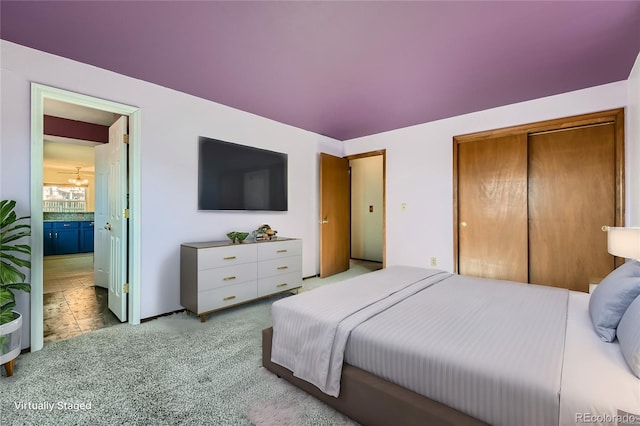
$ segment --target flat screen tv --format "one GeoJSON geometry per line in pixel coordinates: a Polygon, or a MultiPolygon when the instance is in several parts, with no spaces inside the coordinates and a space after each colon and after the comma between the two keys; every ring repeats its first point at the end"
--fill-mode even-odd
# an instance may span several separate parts
{"type": "Polygon", "coordinates": [[[198,193],[198,210],[250,210],[273,211],[287,211],[288,206],[287,201],[288,192],[287,179],[287,154],[256,148],[204,137],[199,137],[198,193]]]}

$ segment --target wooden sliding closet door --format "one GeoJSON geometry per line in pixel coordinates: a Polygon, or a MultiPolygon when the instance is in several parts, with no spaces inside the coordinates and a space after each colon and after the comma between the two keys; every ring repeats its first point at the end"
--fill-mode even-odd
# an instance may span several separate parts
{"type": "Polygon", "coordinates": [[[607,253],[607,234],[601,231],[602,225],[615,223],[616,171],[615,127],[612,123],[529,135],[529,184],[528,193],[529,215],[529,282],[572,289],[587,292],[591,277],[605,277],[614,268],[614,258],[607,253]]]}
{"type": "Polygon", "coordinates": [[[457,148],[458,229],[458,270],[460,274],[527,282],[528,277],[527,222],[527,142],[526,133],[460,143],[457,148]]]}
{"type": "Polygon", "coordinates": [[[587,292],[589,283],[595,278],[603,278],[624,260],[607,254],[607,234],[601,230],[603,225],[624,226],[624,109],[612,110],[527,124],[454,137],[454,269],[460,274],[511,280],[558,287],[587,292]]]}

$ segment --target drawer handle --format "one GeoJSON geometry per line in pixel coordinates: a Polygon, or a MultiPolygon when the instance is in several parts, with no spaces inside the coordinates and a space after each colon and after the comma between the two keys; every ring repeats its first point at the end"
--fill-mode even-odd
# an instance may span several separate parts
{"type": "Polygon", "coordinates": [[[225,301],[227,301],[235,299],[237,297],[234,295],[232,296],[228,296],[223,299],[225,301]]]}
{"type": "Polygon", "coordinates": [[[285,283],[282,283],[277,285],[275,286],[279,288],[287,286],[289,284],[285,283]]]}
{"type": "Polygon", "coordinates": [[[224,257],[223,260],[231,260],[236,259],[236,256],[227,256],[229,257],[224,257]]]}
{"type": "Polygon", "coordinates": [[[276,251],[278,252],[276,253],[283,253],[287,252],[287,249],[281,249],[276,251]]]}
{"type": "Polygon", "coordinates": [[[289,269],[288,268],[288,266],[281,266],[276,268],[279,270],[289,269]]]}
{"type": "Polygon", "coordinates": [[[62,225],[65,227],[67,227],[72,226],[70,224],[66,223],[62,225]]]}
{"type": "Polygon", "coordinates": [[[227,281],[236,279],[236,276],[231,276],[223,278],[224,281],[227,281]]]}

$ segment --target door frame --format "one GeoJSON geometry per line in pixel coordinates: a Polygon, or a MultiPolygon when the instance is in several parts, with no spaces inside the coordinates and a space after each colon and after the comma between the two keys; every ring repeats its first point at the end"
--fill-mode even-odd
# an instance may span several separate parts
{"type": "Polygon", "coordinates": [[[42,349],[44,344],[43,305],[43,222],[33,218],[42,218],[44,115],[44,99],[51,99],[127,116],[129,117],[129,207],[130,214],[128,236],[128,257],[129,293],[128,298],[129,324],[135,325],[140,324],[140,270],[141,174],[140,144],[141,138],[141,112],[139,108],[91,96],[81,94],[36,83],[31,83],[31,198],[30,202],[31,226],[31,257],[32,267],[31,271],[30,320],[30,350],[35,351],[42,349]]]}
{"type": "MultiPolygon", "coordinates": [[[[615,127],[615,217],[613,226],[624,226],[625,220],[625,148],[624,125],[624,108],[610,110],[531,123],[469,134],[453,136],[453,248],[454,272],[459,273],[459,235],[458,178],[458,144],[510,135],[526,133],[527,134],[568,130],[573,128],[600,124],[613,123],[615,127]]],[[[619,266],[625,259],[615,258],[615,265],[619,266]]]]}
{"type": "MultiPolygon", "coordinates": [[[[383,225],[382,248],[382,268],[386,268],[386,149],[385,149],[349,155],[340,156],[348,161],[363,158],[377,156],[381,155],[383,160],[382,171],[383,176],[382,189],[383,193],[382,208],[383,225]]],[[[322,219],[319,209],[318,221],[320,224],[318,230],[318,266],[317,275],[320,276],[319,272],[322,266],[322,251],[321,247],[322,219]]],[[[349,188],[349,197],[351,197],[351,181],[350,179],[349,188]]],[[[322,184],[322,176],[319,176],[319,188],[322,184]]],[[[318,200],[322,197],[321,191],[319,191],[318,200]]],[[[319,171],[320,167],[320,160],[317,164],[319,171]]],[[[351,214],[349,214],[349,221],[351,221],[351,214]]],[[[351,239],[351,235],[349,235],[349,240],[351,239]]],[[[349,209],[351,204],[349,201],[349,209]]],[[[334,156],[334,154],[328,154],[334,156]]]]}
{"type": "MultiPolygon", "coordinates": [[[[383,222],[382,227],[382,268],[386,268],[386,149],[379,150],[362,153],[347,156],[343,157],[349,160],[355,160],[363,158],[378,156],[382,156],[382,218],[383,222]]],[[[352,190],[351,183],[350,181],[350,195],[352,190]]],[[[350,219],[351,221],[351,214],[350,219]]]]}

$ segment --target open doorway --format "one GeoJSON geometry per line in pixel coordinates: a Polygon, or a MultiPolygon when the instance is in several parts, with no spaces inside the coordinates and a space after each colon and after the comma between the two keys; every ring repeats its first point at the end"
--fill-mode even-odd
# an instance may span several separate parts
{"type": "Polygon", "coordinates": [[[350,269],[354,272],[360,270],[364,273],[383,268],[385,249],[385,166],[386,155],[384,151],[380,152],[377,151],[348,157],[350,172],[350,205],[351,234],[350,243],[350,269]]]}
{"type": "Polygon", "coordinates": [[[95,226],[96,207],[104,204],[107,189],[96,176],[95,150],[108,143],[109,128],[121,115],[52,99],[44,99],[43,124],[43,227],[44,231],[43,282],[43,331],[44,343],[54,342],[120,323],[119,319],[109,310],[107,285],[94,275],[108,260],[108,252],[93,249],[101,243],[100,233],[95,226]]]}
{"type": "Polygon", "coordinates": [[[384,165],[382,154],[373,156],[360,157],[349,160],[351,184],[351,210],[351,260],[364,261],[382,264],[383,260],[384,213],[384,165]]]}
{"type": "Polygon", "coordinates": [[[341,158],[322,153],[320,158],[320,277],[323,278],[343,272],[353,267],[363,267],[369,270],[384,268],[385,256],[385,183],[386,151],[382,150],[341,158]]]}
{"type": "MultiPolygon", "coordinates": [[[[116,247],[119,261],[110,263],[117,266],[117,279],[109,284],[109,301],[111,301],[111,292],[116,286],[121,306],[125,306],[126,320],[131,324],[140,324],[140,244],[140,172],[140,112],[138,108],[64,90],[33,83],[31,93],[31,209],[32,251],[31,290],[30,340],[31,352],[42,349],[44,342],[44,268],[35,265],[44,266],[45,239],[44,220],[44,147],[45,133],[44,129],[45,101],[52,100],[121,116],[118,121],[128,118],[130,132],[128,138],[121,135],[120,142],[127,143],[128,149],[124,152],[130,152],[130,163],[125,176],[118,182],[127,184],[127,190],[116,191],[127,204],[123,209],[121,201],[114,210],[119,219],[125,219],[126,224],[112,227],[118,230],[116,247]]],[[[111,129],[108,141],[112,140],[111,129]]],[[[122,177],[122,172],[114,174],[122,177]]],[[[108,146],[117,146],[109,142],[108,146]]],[[[85,179],[80,175],[80,181],[85,179]]]]}

